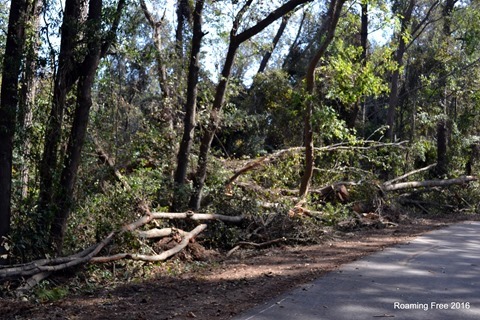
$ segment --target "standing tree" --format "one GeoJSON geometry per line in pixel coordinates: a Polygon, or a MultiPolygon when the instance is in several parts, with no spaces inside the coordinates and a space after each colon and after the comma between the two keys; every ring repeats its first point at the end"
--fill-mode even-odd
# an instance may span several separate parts
{"type": "Polygon", "coordinates": [[[0,254],[4,253],[3,240],[8,234],[10,229],[11,209],[12,177],[13,142],[14,138],[18,104],[19,100],[18,91],[18,83],[21,70],[21,64],[23,56],[25,37],[25,27],[27,16],[27,1],[23,0],[12,0],[10,6],[10,10],[7,35],[2,73],[2,80],[0,98],[0,254]]]}
{"type": "Polygon", "coordinates": [[[83,146],[85,140],[90,110],[92,103],[92,89],[100,60],[107,52],[114,40],[119,23],[122,11],[125,4],[125,0],[119,0],[112,25],[105,38],[102,37],[102,14],[103,4],[102,0],[90,0],[89,4],[88,15],[86,22],[87,27],[84,38],[87,49],[87,53],[82,62],[76,66],[78,74],[76,105],[73,122],[69,138],[60,179],[59,187],[56,191],[54,200],[55,206],[53,219],[50,230],[51,241],[54,245],[57,251],[61,253],[68,218],[72,208],[74,189],[83,146]]]}
{"type": "Polygon", "coordinates": [[[325,35],[317,52],[308,65],[306,76],[306,92],[308,96],[306,103],[305,118],[305,126],[304,130],[305,137],[304,143],[306,148],[305,151],[305,170],[301,180],[300,193],[300,197],[303,198],[307,195],[313,173],[314,163],[314,156],[313,133],[312,119],[314,107],[314,102],[312,98],[315,87],[315,71],[320,60],[324,56],[327,49],[334,37],[336,29],[345,0],[331,0],[321,29],[325,35]]]}
{"type": "Polygon", "coordinates": [[[162,97],[162,103],[165,110],[168,110],[168,126],[170,130],[174,131],[173,110],[175,109],[172,105],[172,90],[168,81],[166,59],[164,52],[165,50],[162,45],[162,30],[164,26],[164,15],[160,20],[156,20],[152,14],[148,9],[144,0],[140,0],[142,10],[146,18],[148,23],[153,30],[153,39],[155,50],[155,56],[157,71],[162,97]]]}
{"type": "Polygon", "coordinates": [[[220,116],[224,102],[227,87],[237,50],[241,44],[258,34],[275,21],[287,14],[299,6],[311,1],[312,0],[291,0],[273,11],[253,26],[239,33],[240,25],[243,18],[254,0],[247,0],[235,16],[232,27],[230,31],[229,45],[225,61],[222,69],[220,81],[217,85],[213,104],[210,113],[210,119],[208,125],[204,128],[204,132],[201,141],[198,163],[193,185],[194,189],[190,201],[190,207],[195,210],[199,209],[201,204],[202,194],[207,172],[208,154],[216,131],[220,123],[220,116]]]}
{"type": "MultiPolygon", "coordinates": [[[[193,13],[193,35],[190,56],[189,69],[187,83],[187,94],[184,112],[185,110],[183,134],[177,158],[177,166],[174,177],[175,188],[180,188],[184,185],[186,178],[189,158],[194,137],[194,131],[196,124],[196,106],[198,90],[197,88],[199,75],[199,65],[201,42],[204,35],[202,28],[202,12],[204,4],[204,0],[198,0],[193,13]]],[[[175,192],[175,196],[174,207],[178,206],[179,202],[179,192],[175,192]]]]}
{"type": "Polygon", "coordinates": [[[177,24],[175,38],[176,42],[175,44],[177,56],[178,59],[183,59],[184,55],[184,35],[187,23],[191,25],[192,19],[192,10],[191,5],[189,0],[177,0],[177,7],[176,11],[177,17],[177,24]]]}
{"type": "Polygon", "coordinates": [[[55,183],[58,176],[56,173],[58,168],[59,147],[62,139],[62,128],[64,120],[64,114],[67,107],[67,95],[71,90],[78,78],[78,60],[77,47],[80,42],[81,36],[80,28],[83,23],[82,13],[83,9],[83,1],[79,0],[66,0],[63,15],[63,20],[61,30],[60,52],[58,58],[58,67],[55,75],[51,110],[46,128],[43,153],[39,170],[40,187],[39,192],[38,208],[43,220],[39,222],[38,226],[39,232],[44,232],[48,230],[48,226],[52,217],[53,198],[55,183]]]}
{"type": "Polygon", "coordinates": [[[28,192],[28,187],[30,172],[30,167],[29,158],[32,145],[31,140],[31,134],[34,101],[36,93],[36,82],[35,75],[37,67],[37,58],[39,47],[39,40],[40,32],[39,28],[41,15],[43,7],[43,0],[33,0],[27,7],[28,19],[26,32],[27,40],[25,50],[25,60],[21,79],[20,102],[19,100],[18,117],[19,129],[18,140],[20,144],[20,177],[21,195],[22,199],[26,199],[28,192]]]}
{"type": "Polygon", "coordinates": [[[261,61],[260,64],[257,74],[262,73],[264,72],[271,57],[274,50],[278,44],[286,28],[288,22],[291,16],[291,14],[289,14],[282,17],[282,20],[275,36],[272,42],[272,45],[267,48],[264,53],[261,61]]]}
{"type": "Polygon", "coordinates": [[[399,96],[398,92],[399,88],[400,72],[403,63],[403,59],[407,46],[407,40],[410,29],[412,14],[415,4],[415,0],[409,0],[405,3],[401,1],[396,5],[403,9],[398,14],[401,20],[401,25],[399,33],[396,35],[397,47],[394,55],[394,59],[398,67],[393,72],[391,78],[391,85],[388,105],[387,120],[388,129],[387,132],[387,137],[390,141],[394,141],[395,137],[394,124],[395,126],[395,115],[399,100],[399,96]]]}
{"type": "Polygon", "coordinates": [[[60,51],[57,71],[54,85],[52,106],[45,134],[44,151],[39,173],[40,177],[39,210],[43,218],[38,227],[40,232],[44,233],[50,230],[50,242],[54,244],[57,250],[61,251],[67,219],[71,209],[73,198],[73,192],[82,149],[84,143],[90,108],[92,104],[91,92],[100,58],[105,55],[114,39],[119,24],[121,13],[125,4],[125,0],[119,0],[113,19],[112,26],[108,32],[103,32],[102,0],[92,0],[88,2],[87,14],[85,18],[85,2],[78,0],[66,0],[61,33],[60,51]],[[67,107],[67,96],[71,91],[76,83],[76,102],[72,125],[62,166],[59,170],[59,146],[61,141],[65,111],[67,107]],[[60,176],[56,173],[61,170],[60,176]]]}
{"type": "MultiPolygon", "coordinates": [[[[449,134],[448,129],[450,120],[448,117],[451,106],[447,92],[447,65],[441,64],[439,73],[440,83],[438,90],[441,96],[440,99],[440,104],[442,107],[444,115],[437,123],[437,161],[436,174],[440,177],[445,176],[448,172],[448,146],[449,134]]],[[[442,38],[443,39],[442,44],[443,50],[448,50],[447,47],[450,41],[452,32],[451,27],[452,12],[457,1],[458,0],[446,0],[443,6],[442,15],[443,19],[442,38]]]]}

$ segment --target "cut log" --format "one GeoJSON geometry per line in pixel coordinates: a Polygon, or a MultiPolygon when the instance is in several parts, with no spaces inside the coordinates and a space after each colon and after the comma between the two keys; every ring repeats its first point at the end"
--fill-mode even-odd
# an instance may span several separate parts
{"type": "Polygon", "coordinates": [[[15,290],[15,294],[18,298],[23,296],[29,291],[42,281],[50,276],[51,272],[42,272],[34,275],[29,278],[23,285],[19,287],[15,290]]]}

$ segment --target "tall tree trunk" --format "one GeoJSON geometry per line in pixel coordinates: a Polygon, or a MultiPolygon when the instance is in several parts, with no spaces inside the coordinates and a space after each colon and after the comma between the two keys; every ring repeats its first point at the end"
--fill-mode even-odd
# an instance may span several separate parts
{"type": "MultiPolygon", "coordinates": [[[[339,103],[338,110],[338,114],[340,119],[344,120],[346,125],[348,129],[354,129],[356,125],[359,112],[364,109],[365,105],[364,100],[365,97],[361,96],[357,101],[353,103],[339,103]]],[[[362,50],[359,57],[356,61],[360,62],[363,67],[365,67],[367,62],[367,54],[368,32],[368,5],[365,1],[361,3],[360,22],[361,22],[360,26],[359,43],[356,37],[353,45],[359,45],[362,50]]]]}
{"type": "Polygon", "coordinates": [[[361,5],[361,23],[360,38],[361,46],[362,50],[360,58],[364,66],[365,65],[366,65],[367,54],[368,36],[368,25],[369,21],[368,16],[368,5],[366,2],[362,2],[361,5]]]}
{"type": "MultiPolygon", "coordinates": [[[[366,2],[362,2],[361,7],[361,25],[360,34],[361,46],[362,50],[360,58],[363,66],[366,66],[367,62],[368,38],[368,26],[369,22],[368,9],[368,5],[366,2]]],[[[367,97],[362,97],[357,112],[357,117],[360,110],[361,110],[363,115],[362,120],[362,135],[364,135],[365,123],[365,116],[367,113],[365,99],[367,97]]]]}
{"type": "Polygon", "coordinates": [[[78,43],[82,13],[83,0],[66,0],[61,32],[61,40],[59,57],[58,62],[58,69],[54,83],[54,88],[52,104],[45,134],[44,149],[39,171],[40,185],[38,205],[38,209],[42,215],[42,221],[40,221],[38,227],[41,232],[45,232],[51,219],[52,196],[55,192],[54,187],[58,177],[56,173],[58,166],[58,151],[61,140],[64,114],[66,106],[67,95],[78,78],[78,70],[75,56],[78,43]]]}
{"type": "Polygon", "coordinates": [[[272,45],[265,52],[260,63],[259,70],[258,68],[257,74],[263,73],[270,59],[273,52],[282,36],[284,32],[291,15],[289,14],[282,17],[282,21],[272,42],[272,45]]]}
{"type": "MultiPolygon", "coordinates": [[[[51,239],[57,251],[61,252],[68,217],[70,213],[73,202],[73,195],[78,169],[81,159],[81,152],[84,144],[89,116],[89,112],[92,105],[92,86],[95,79],[95,75],[100,55],[97,54],[89,59],[92,63],[78,81],[77,98],[77,104],[74,117],[74,120],[69,139],[64,162],[64,167],[61,174],[60,185],[60,191],[57,192],[54,200],[57,207],[50,231],[51,239]]],[[[91,2],[100,2],[100,0],[91,0],[91,2]]]]}
{"type": "Polygon", "coordinates": [[[90,0],[88,14],[87,22],[90,28],[86,31],[86,38],[88,41],[88,52],[82,63],[77,66],[79,73],[79,80],[77,86],[77,99],[73,123],[69,138],[58,190],[55,194],[55,206],[54,215],[50,230],[50,239],[58,253],[62,251],[64,239],[68,218],[72,209],[74,189],[78,171],[81,160],[81,153],[83,148],[86,135],[89,118],[89,114],[92,104],[92,89],[100,60],[105,55],[115,38],[116,31],[118,27],[121,15],[125,4],[125,0],[119,0],[112,26],[104,39],[102,39],[102,16],[103,0],[90,0]]]}
{"type": "Polygon", "coordinates": [[[394,132],[396,110],[398,105],[399,99],[398,89],[400,76],[400,69],[403,64],[403,57],[405,53],[406,49],[405,35],[408,31],[411,21],[412,14],[415,4],[415,0],[409,0],[407,7],[402,14],[401,27],[400,32],[396,36],[398,42],[398,46],[395,55],[395,61],[397,64],[397,68],[393,72],[391,77],[390,88],[389,103],[388,101],[387,122],[388,127],[387,134],[387,138],[391,141],[393,141],[395,137],[395,130],[394,132]]]}
{"type": "Polygon", "coordinates": [[[315,86],[315,71],[320,60],[325,54],[328,47],[334,38],[335,32],[345,0],[331,0],[325,21],[323,22],[321,34],[326,34],[316,54],[309,64],[307,69],[306,78],[306,91],[309,96],[306,100],[307,106],[306,105],[304,131],[305,136],[304,140],[305,146],[305,170],[301,180],[299,196],[303,198],[307,195],[313,173],[314,163],[314,152],[313,131],[312,120],[314,105],[313,97],[315,86]]]}
{"type": "Polygon", "coordinates": [[[29,4],[27,9],[28,15],[28,28],[30,28],[31,36],[25,49],[26,52],[25,57],[24,70],[21,79],[21,85],[18,120],[20,129],[18,141],[20,142],[20,175],[21,197],[24,200],[28,194],[28,187],[30,171],[29,170],[30,165],[29,161],[31,146],[30,131],[32,126],[33,108],[36,92],[36,83],[35,78],[36,64],[39,46],[39,27],[40,17],[43,6],[43,0],[35,0],[29,4]]]}
{"type": "MultiPolygon", "coordinates": [[[[437,126],[437,162],[436,173],[438,177],[443,177],[448,174],[448,164],[449,160],[448,155],[448,144],[450,133],[449,127],[450,127],[452,121],[449,116],[450,104],[448,100],[447,85],[447,76],[446,66],[440,66],[439,76],[440,82],[439,86],[440,98],[440,103],[443,107],[444,118],[438,121],[437,126]]],[[[446,0],[442,10],[443,22],[443,36],[445,40],[443,42],[444,46],[448,45],[447,39],[451,37],[451,15],[457,0],[446,0]]]]}
{"type": "Polygon", "coordinates": [[[193,210],[197,210],[200,208],[202,196],[202,192],[206,178],[209,150],[215,134],[220,122],[220,113],[223,106],[226,90],[231,70],[233,65],[236,52],[238,45],[232,38],[221,75],[221,78],[216,88],[216,92],[210,115],[209,124],[204,129],[204,133],[201,142],[197,168],[193,183],[193,192],[190,201],[190,206],[193,210]]]}
{"type": "Polygon", "coordinates": [[[289,69],[293,69],[289,66],[292,65],[297,60],[296,58],[298,57],[299,49],[298,47],[300,38],[301,38],[303,27],[305,23],[307,16],[308,11],[306,9],[303,13],[296,35],[288,50],[288,52],[284,59],[283,63],[282,64],[282,69],[288,71],[290,75],[294,75],[293,74],[289,69]]]}
{"type": "Polygon", "coordinates": [[[194,190],[190,199],[190,207],[196,211],[200,208],[202,193],[206,177],[209,150],[215,134],[220,122],[220,115],[224,102],[226,90],[237,50],[240,45],[263,30],[272,23],[290,12],[300,5],[312,1],[310,0],[291,0],[273,11],[266,17],[253,26],[245,30],[239,34],[237,34],[243,16],[253,0],[248,0],[235,17],[232,28],[230,32],[230,42],[223,68],[221,73],[221,77],[217,86],[214,100],[210,114],[210,122],[204,129],[204,133],[201,141],[200,150],[197,167],[193,183],[194,190]]]}
{"type": "Polygon", "coordinates": [[[162,41],[161,34],[163,27],[164,17],[157,21],[155,20],[153,16],[149,11],[144,0],[141,0],[140,3],[145,16],[149,24],[153,30],[153,41],[156,49],[155,54],[155,58],[157,66],[157,72],[159,79],[160,88],[162,93],[162,103],[164,108],[167,112],[168,116],[168,127],[170,131],[174,130],[173,120],[174,114],[174,108],[172,105],[172,96],[170,87],[168,83],[167,70],[165,64],[165,56],[163,52],[165,51],[162,45],[162,41]]]}
{"type": "MultiPolygon", "coordinates": [[[[2,80],[0,96],[0,256],[4,253],[3,241],[10,231],[11,209],[12,171],[13,143],[15,131],[18,102],[18,81],[20,73],[22,59],[25,39],[25,25],[27,2],[24,0],[11,0],[6,44],[3,62],[2,80]]],[[[0,257],[0,265],[4,259],[0,257]]]]}
{"type": "Polygon", "coordinates": [[[182,60],[184,55],[184,39],[185,25],[192,20],[192,15],[189,2],[188,0],[177,0],[177,7],[176,11],[177,17],[177,24],[175,38],[175,44],[177,56],[178,59],[182,60]]]}
{"type": "MultiPolygon", "coordinates": [[[[197,86],[199,74],[199,63],[201,43],[204,34],[202,30],[202,13],[204,5],[204,0],[198,0],[193,15],[193,33],[188,76],[187,85],[187,98],[185,106],[185,110],[183,134],[177,158],[177,167],[174,175],[175,189],[180,188],[185,184],[189,160],[194,137],[194,131],[196,124],[196,106],[198,90],[197,86]]],[[[173,206],[175,211],[180,204],[179,192],[176,192],[173,206]]]]}
{"type": "Polygon", "coordinates": [[[66,151],[63,168],[61,175],[59,189],[55,194],[55,202],[57,206],[51,228],[50,234],[52,242],[58,252],[61,252],[67,221],[73,201],[73,194],[77,173],[81,158],[81,153],[85,139],[89,116],[89,112],[92,105],[92,89],[101,54],[101,26],[102,0],[90,0],[87,23],[90,27],[86,32],[86,37],[88,45],[88,53],[80,69],[79,80],[77,86],[77,100],[73,123],[66,151]]]}

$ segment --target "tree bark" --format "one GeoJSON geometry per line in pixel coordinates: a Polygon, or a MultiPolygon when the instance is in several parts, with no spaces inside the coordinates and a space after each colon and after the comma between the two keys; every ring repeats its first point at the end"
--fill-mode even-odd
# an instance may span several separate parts
{"type": "Polygon", "coordinates": [[[220,115],[224,102],[226,90],[237,49],[241,44],[262,31],[268,26],[275,21],[304,3],[310,2],[312,0],[291,0],[273,11],[266,17],[253,26],[245,30],[239,34],[237,34],[242,16],[251,4],[253,0],[248,0],[241,10],[237,14],[230,32],[230,42],[225,62],[221,73],[221,77],[217,86],[214,100],[210,114],[210,122],[206,127],[201,142],[200,150],[197,168],[193,183],[194,189],[190,201],[190,207],[196,211],[200,208],[202,193],[206,177],[209,150],[215,134],[220,122],[220,115]]]}
{"type": "Polygon", "coordinates": [[[51,226],[50,233],[51,239],[57,251],[61,252],[67,221],[73,201],[72,197],[76,178],[76,174],[80,163],[81,155],[81,151],[84,143],[89,116],[89,112],[92,104],[92,88],[95,78],[96,71],[100,60],[101,50],[101,40],[100,35],[102,6],[102,0],[90,0],[89,5],[89,10],[87,22],[91,27],[87,31],[88,53],[84,61],[77,86],[77,103],[72,127],[67,147],[65,160],[60,180],[60,188],[61,192],[56,192],[56,197],[55,202],[58,208],[55,212],[54,219],[51,226]]]}
{"type": "Polygon", "coordinates": [[[192,20],[192,14],[190,9],[190,5],[188,0],[177,0],[177,7],[176,11],[177,17],[177,24],[175,38],[175,43],[177,58],[181,60],[183,59],[184,51],[184,31],[186,23],[192,20]]]}
{"type": "MultiPolygon", "coordinates": [[[[361,7],[361,19],[360,38],[362,51],[360,57],[362,65],[365,67],[367,63],[368,45],[368,36],[369,14],[369,8],[367,2],[362,2],[361,7]]],[[[356,120],[361,109],[363,115],[367,115],[366,105],[365,101],[366,97],[362,97],[360,102],[356,104],[355,120],[356,120]]],[[[364,135],[365,127],[365,116],[363,116],[362,123],[362,135],[364,135]]]]}
{"type": "Polygon", "coordinates": [[[102,12],[103,4],[102,0],[90,0],[87,22],[91,26],[86,32],[86,38],[88,42],[88,52],[82,64],[78,66],[79,72],[79,80],[77,86],[77,100],[72,128],[70,134],[60,180],[59,189],[55,194],[55,206],[54,215],[50,230],[50,239],[59,254],[62,250],[67,221],[71,211],[73,202],[73,195],[78,169],[81,159],[81,152],[85,141],[90,109],[92,105],[92,89],[95,79],[96,72],[102,55],[107,51],[108,46],[113,40],[111,34],[116,32],[121,13],[124,6],[124,0],[120,0],[117,6],[117,10],[114,22],[107,37],[103,43],[101,35],[102,21],[102,12]]]}
{"type": "Polygon", "coordinates": [[[305,122],[304,132],[305,136],[304,140],[305,146],[305,170],[301,182],[299,194],[300,198],[303,198],[307,195],[313,173],[314,163],[314,152],[313,133],[312,120],[314,105],[313,97],[315,86],[315,71],[318,63],[325,53],[329,45],[332,41],[334,37],[336,28],[341,12],[345,0],[331,0],[327,14],[326,19],[323,23],[322,29],[326,34],[316,54],[309,64],[307,69],[306,80],[306,91],[309,96],[306,101],[305,122]]]}
{"type": "Polygon", "coordinates": [[[162,42],[161,33],[163,26],[164,17],[157,21],[155,21],[154,17],[148,10],[144,0],[141,0],[140,3],[145,16],[149,24],[153,30],[153,41],[156,49],[155,56],[156,61],[157,65],[157,72],[159,79],[159,83],[162,94],[162,100],[164,109],[166,109],[169,117],[168,121],[168,125],[169,129],[173,131],[174,127],[173,122],[173,107],[171,106],[172,100],[171,101],[172,96],[171,89],[168,83],[167,74],[167,70],[165,65],[165,61],[164,48],[162,48],[162,42]]]}
{"type": "Polygon", "coordinates": [[[272,46],[267,49],[262,58],[257,74],[263,73],[270,59],[272,54],[276,47],[284,32],[291,15],[290,14],[282,17],[282,21],[272,42],[272,46]]]}
{"type": "MultiPolygon", "coordinates": [[[[447,71],[445,66],[441,64],[439,74],[440,82],[439,87],[440,99],[440,103],[443,107],[444,118],[438,121],[437,126],[437,162],[436,173],[438,177],[445,177],[448,173],[448,165],[449,161],[448,152],[448,148],[450,132],[449,128],[452,121],[449,117],[449,103],[447,93],[447,71]]],[[[451,37],[451,15],[455,4],[458,0],[446,0],[442,12],[443,20],[443,35],[444,39],[451,37]]],[[[447,45],[447,41],[444,40],[444,45],[447,45]]]]}
{"type": "MultiPolygon", "coordinates": [[[[10,8],[7,37],[3,62],[1,91],[0,102],[0,255],[4,253],[3,241],[10,231],[11,209],[12,173],[13,142],[15,131],[18,102],[18,82],[24,48],[25,36],[25,24],[27,16],[26,12],[27,4],[25,0],[12,0],[10,4],[10,8]]],[[[0,256],[0,265],[4,259],[0,256]]]]}
{"type": "Polygon", "coordinates": [[[382,188],[383,191],[392,191],[401,190],[409,188],[430,187],[455,185],[468,183],[469,182],[478,180],[477,176],[465,176],[461,177],[452,179],[441,179],[435,180],[417,181],[405,182],[393,184],[383,185],[382,188]]]}
{"type": "Polygon", "coordinates": [[[39,41],[40,32],[39,27],[40,17],[43,6],[43,0],[35,0],[27,6],[28,22],[28,27],[31,35],[26,47],[24,70],[22,74],[21,81],[18,121],[20,131],[18,135],[18,140],[20,143],[20,186],[21,190],[20,194],[22,199],[26,198],[28,194],[28,187],[30,171],[29,170],[29,161],[31,146],[31,135],[30,131],[32,127],[33,109],[36,92],[36,88],[35,73],[37,65],[37,58],[39,46],[39,41]]]}
{"type": "Polygon", "coordinates": [[[62,135],[62,129],[64,114],[66,106],[67,95],[78,78],[78,73],[75,55],[79,38],[82,8],[83,0],[66,0],[61,32],[61,38],[60,51],[58,61],[58,70],[55,76],[52,106],[46,128],[43,154],[39,170],[40,187],[39,192],[38,209],[42,216],[42,221],[40,221],[37,228],[42,232],[46,230],[51,218],[52,202],[52,198],[55,191],[54,187],[57,181],[56,177],[59,175],[55,174],[58,164],[58,151],[62,135]]]}
{"type": "MultiPolygon", "coordinates": [[[[175,189],[179,188],[185,184],[187,173],[188,164],[194,137],[194,131],[196,124],[196,106],[198,91],[197,87],[199,74],[199,64],[201,41],[204,35],[202,28],[202,12],[204,4],[204,0],[198,0],[196,4],[193,16],[194,21],[193,28],[192,46],[190,56],[189,70],[187,84],[187,98],[185,106],[185,112],[183,134],[177,157],[177,167],[174,175],[175,189]]],[[[179,204],[178,192],[176,192],[173,207],[175,212],[179,204]]]]}

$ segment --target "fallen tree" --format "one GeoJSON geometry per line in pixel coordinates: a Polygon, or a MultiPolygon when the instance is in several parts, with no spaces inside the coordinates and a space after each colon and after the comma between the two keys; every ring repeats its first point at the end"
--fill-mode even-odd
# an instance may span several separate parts
{"type": "MultiPolygon", "coordinates": [[[[151,212],[149,207],[142,202],[138,207],[143,216],[111,233],[98,243],[70,256],[38,260],[23,264],[7,266],[0,266],[0,281],[13,280],[20,283],[16,291],[18,295],[22,295],[53,273],[87,263],[103,263],[126,259],[149,262],[164,261],[185,249],[191,241],[207,228],[206,224],[197,224],[191,231],[185,231],[174,227],[160,229],[156,227],[145,230],[140,229],[150,223],[160,219],[177,219],[201,222],[217,220],[233,224],[241,223],[246,218],[242,215],[232,216],[217,214],[197,213],[192,211],[182,212],[151,212]],[[149,255],[132,252],[124,252],[101,256],[100,254],[114,239],[127,232],[131,233],[140,240],[170,237],[176,241],[174,246],[165,251],[149,255]]],[[[326,201],[330,201],[327,197],[333,196],[332,201],[348,202],[348,188],[368,184],[377,189],[380,197],[388,192],[417,188],[443,187],[468,183],[478,179],[474,176],[465,176],[452,179],[399,182],[417,173],[426,171],[435,165],[431,165],[425,168],[417,169],[391,180],[379,184],[371,181],[339,181],[310,191],[326,201]]],[[[270,220],[262,223],[254,232],[260,228],[266,229],[274,217],[284,213],[288,220],[287,213],[290,217],[303,215],[321,222],[325,220],[323,212],[305,208],[306,202],[300,203],[291,210],[274,202],[263,202],[259,198],[259,203],[268,206],[267,210],[275,213],[270,220]]],[[[345,228],[356,227],[360,225],[392,225],[395,224],[383,219],[381,214],[371,217],[371,211],[366,215],[362,212],[358,212],[349,225],[345,224],[345,228]]],[[[245,172],[275,159],[288,152],[298,151],[298,147],[287,151],[283,151],[263,160],[254,162],[238,171],[236,177],[245,172]]],[[[256,244],[247,240],[238,242],[235,250],[242,246],[262,247],[285,241],[285,238],[277,238],[256,244]]],[[[297,194],[298,190],[276,189],[265,189],[265,195],[275,195],[279,197],[297,194]]],[[[264,195],[262,186],[238,183],[239,188],[253,188],[258,196],[264,195]]],[[[343,148],[348,146],[338,145],[334,148],[343,148]]]]}
{"type": "MultiPolygon", "coordinates": [[[[306,147],[295,147],[287,149],[279,150],[271,154],[256,159],[249,162],[241,168],[235,171],[233,175],[228,179],[225,185],[227,189],[231,188],[232,183],[241,175],[276,161],[289,154],[303,152],[306,147]]],[[[359,150],[362,151],[386,147],[401,147],[408,142],[406,141],[397,142],[391,143],[387,143],[371,140],[365,140],[354,144],[347,142],[343,142],[327,146],[314,148],[316,152],[345,151],[359,150]]]]}
{"type": "Polygon", "coordinates": [[[183,232],[184,236],[183,240],[177,245],[173,248],[165,251],[160,254],[154,255],[135,254],[127,253],[121,253],[110,256],[94,257],[90,259],[90,262],[98,263],[102,263],[114,261],[122,259],[141,260],[139,261],[154,262],[163,261],[171,257],[179,252],[187,246],[191,240],[195,237],[201,232],[206,229],[207,225],[205,224],[199,225],[190,232],[187,233],[183,232]]]}
{"type": "Polygon", "coordinates": [[[464,176],[459,178],[447,179],[440,179],[420,181],[414,181],[404,182],[393,184],[388,184],[384,183],[380,188],[384,191],[394,191],[412,188],[418,188],[439,187],[443,187],[453,185],[460,185],[474,181],[478,179],[476,176],[464,176]]]}
{"type": "Polygon", "coordinates": [[[64,257],[37,260],[24,264],[0,266],[0,282],[6,280],[14,280],[21,281],[23,278],[28,277],[16,290],[16,295],[22,295],[53,273],[87,263],[102,263],[125,259],[137,260],[149,262],[156,262],[166,260],[183,250],[198,235],[207,228],[206,224],[197,225],[192,231],[188,232],[175,228],[167,228],[161,229],[155,228],[144,231],[138,229],[157,219],[187,219],[195,221],[218,220],[233,223],[237,223],[243,221],[243,216],[229,216],[217,214],[213,214],[195,213],[190,211],[182,213],[151,212],[147,206],[143,204],[139,206],[144,215],[135,221],[123,226],[120,230],[112,232],[100,242],[82,251],[72,255],[64,257]],[[177,234],[183,238],[179,243],[172,248],[161,253],[152,255],[139,254],[135,253],[120,253],[107,256],[97,256],[114,238],[119,236],[126,232],[134,232],[133,234],[140,238],[157,238],[170,236],[177,234]]]}

